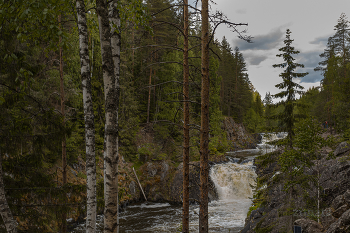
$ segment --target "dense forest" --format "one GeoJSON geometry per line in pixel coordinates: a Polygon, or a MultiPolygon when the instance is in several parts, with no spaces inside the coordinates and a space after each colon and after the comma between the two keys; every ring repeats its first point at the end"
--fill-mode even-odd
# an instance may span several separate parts
{"type": "MultiPolygon", "coordinates": [[[[117,140],[119,160],[124,160],[138,167],[148,161],[171,160],[177,165],[182,162],[183,124],[184,115],[183,70],[184,21],[182,1],[161,0],[131,1],[111,1],[109,16],[113,20],[113,8],[117,14],[116,21],[107,22],[100,16],[106,1],[91,1],[13,0],[15,1],[0,1],[0,184],[0,212],[5,226],[12,227],[12,218],[16,221],[18,232],[66,232],[66,217],[73,215],[86,215],[87,209],[86,202],[89,195],[86,181],[80,183],[74,182],[67,176],[67,169],[75,167],[79,160],[86,161],[87,167],[94,168],[96,189],[97,210],[105,208],[105,190],[104,172],[95,164],[104,164],[109,141],[117,140]],[[109,55],[119,58],[119,68],[111,82],[112,92],[106,86],[106,68],[109,63],[105,60],[103,51],[107,48],[103,39],[108,33],[120,47],[119,54],[112,49],[109,55]],[[142,131],[151,132],[158,144],[139,143],[142,131]],[[88,156],[87,147],[93,142],[95,147],[88,156]],[[89,88],[92,96],[85,101],[85,93],[89,88]],[[117,117],[110,120],[107,114],[116,115],[113,109],[117,109],[117,117]],[[108,126],[114,127],[113,123],[118,126],[117,134],[108,126]],[[89,67],[89,73],[82,72],[84,65],[89,67]],[[94,126],[89,135],[87,125],[94,126]],[[82,21],[81,14],[86,18],[85,25],[82,21]],[[117,98],[108,100],[107,95],[117,98]],[[108,27],[104,32],[102,25],[108,27]]],[[[229,141],[222,126],[224,118],[232,117],[236,123],[241,124],[251,133],[255,133],[278,130],[279,120],[271,117],[283,111],[283,106],[274,107],[273,96],[267,93],[264,98],[256,91],[248,76],[246,62],[238,47],[232,48],[226,38],[215,38],[213,32],[217,25],[211,25],[209,47],[209,152],[209,159],[220,157],[227,151],[235,149],[235,145],[229,141]]],[[[322,61],[315,70],[322,72],[323,78],[320,86],[308,90],[296,100],[295,113],[316,117],[321,124],[326,121],[333,132],[342,133],[349,139],[350,107],[350,39],[349,22],[343,13],[335,27],[335,34],[329,38],[327,46],[321,55],[322,61]]],[[[201,37],[202,33],[200,11],[192,6],[189,16],[188,38],[189,98],[189,161],[200,161],[201,93],[201,37]]],[[[249,40],[240,30],[238,25],[229,24],[242,39],[249,40]]],[[[226,20],[219,11],[215,16],[218,24],[228,24],[226,20]]],[[[84,180],[90,178],[88,170],[86,174],[76,174],[84,180]]],[[[116,196],[122,198],[122,188],[116,196]]]]}

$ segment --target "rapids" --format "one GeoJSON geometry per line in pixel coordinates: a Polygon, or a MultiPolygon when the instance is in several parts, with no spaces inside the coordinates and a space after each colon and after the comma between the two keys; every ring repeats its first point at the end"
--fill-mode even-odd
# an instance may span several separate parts
{"type": "MultiPolygon", "coordinates": [[[[262,134],[262,142],[258,145],[256,149],[244,150],[228,153],[228,158],[230,162],[212,165],[210,172],[210,177],[215,185],[218,195],[218,200],[209,203],[209,232],[214,233],[239,232],[243,227],[246,216],[251,203],[250,199],[253,195],[253,191],[252,186],[254,186],[256,177],[255,168],[253,164],[254,157],[260,154],[269,152],[276,149],[272,146],[265,143],[269,141],[285,137],[285,133],[277,134],[262,134]],[[242,163],[242,157],[244,158],[242,163]]],[[[126,210],[120,213],[120,233],[136,232],[149,233],[181,232],[182,210],[182,206],[174,205],[167,203],[155,203],[147,202],[140,204],[134,204],[127,207],[126,210]]],[[[199,205],[190,205],[190,232],[198,232],[198,221],[199,205]]],[[[99,215],[97,222],[97,232],[103,232],[103,215],[99,215]]],[[[80,233],[85,232],[85,224],[80,224],[71,232],[80,233]]]]}

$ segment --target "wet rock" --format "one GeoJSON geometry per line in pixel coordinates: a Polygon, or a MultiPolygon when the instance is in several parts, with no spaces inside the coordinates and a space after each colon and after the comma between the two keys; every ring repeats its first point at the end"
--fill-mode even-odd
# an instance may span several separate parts
{"type": "Polygon", "coordinates": [[[343,142],[339,144],[335,150],[334,153],[335,156],[339,156],[349,151],[350,151],[350,144],[347,143],[347,142],[343,142]]]}
{"type": "Polygon", "coordinates": [[[323,227],[319,224],[316,221],[304,218],[300,219],[299,219],[294,222],[294,225],[297,225],[302,227],[303,232],[308,233],[320,233],[323,229],[323,227]]]}

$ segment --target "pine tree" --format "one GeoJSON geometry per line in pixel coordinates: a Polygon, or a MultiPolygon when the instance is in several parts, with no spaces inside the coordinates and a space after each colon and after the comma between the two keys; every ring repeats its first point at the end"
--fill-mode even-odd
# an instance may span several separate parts
{"type": "Polygon", "coordinates": [[[304,68],[304,64],[299,64],[294,62],[295,58],[292,56],[301,53],[291,46],[293,41],[290,37],[291,31],[287,28],[286,34],[286,38],[284,41],[285,46],[279,49],[282,53],[275,56],[282,57],[284,61],[283,63],[273,65],[274,68],[285,68],[283,72],[279,75],[283,81],[275,86],[279,89],[286,89],[272,96],[275,98],[279,98],[284,99],[275,105],[277,107],[282,105],[284,108],[283,112],[280,113],[273,118],[280,120],[279,130],[285,130],[288,134],[287,138],[288,140],[288,148],[292,149],[293,145],[294,129],[294,125],[297,119],[301,117],[300,115],[294,115],[294,109],[297,104],[296,99],[296,94],[301,94],[303,93],[302,89],[305,89],[300,85],[292,80],[292,79],[305,77],[309,73],[299,73],[294,71],[299,67],[304,68]]]}

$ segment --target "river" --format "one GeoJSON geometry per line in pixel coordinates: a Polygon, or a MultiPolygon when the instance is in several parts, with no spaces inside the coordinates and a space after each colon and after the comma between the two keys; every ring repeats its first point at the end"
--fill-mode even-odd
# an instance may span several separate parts
{"type": "MultiPolygon", "coordinates": [[[[245,219],[249,208],[251,204],[251,198],[253,194],[252,188],[255,184],[256,175],[253,163],[254,157],[262,153],[270,152],[274,148],[265,142],[286,136],[284,135],[267,135],[263,135],[262,143],[258,145],[257,149],[244,150],[228,153],[228,158],[231,162],[213,165],[210,170],[210,176],[215,185],[218,195],[218,200],[209,203],[209,233],[224,233],[228,232],[233,233],[238,232],[243,228],[245,219]]],[[[159,203],[145,202],[147,203],[134,204],[127,207],[124,211],[120,213],[120,233],[136,232],[149,233],[147,232],[159,233],[172,232],[170,233],[181,232],[180,229],[182,218],[182,206],[165,203],[159,203]]],[[[190,232],[198,232],[198,221],[199,205],[190,205],[190,232]]],[[[98,226],[98,232],[103,232],[103,215],[99,215],[97,220],[98,226]]],[[[84,232],[85,224],[81,224],[71,232],[80,233],[84,232]]]]}

